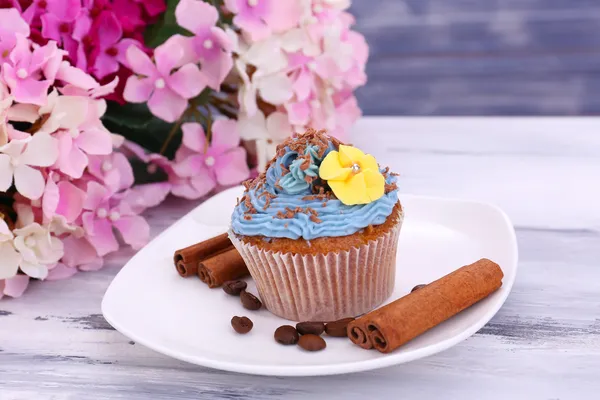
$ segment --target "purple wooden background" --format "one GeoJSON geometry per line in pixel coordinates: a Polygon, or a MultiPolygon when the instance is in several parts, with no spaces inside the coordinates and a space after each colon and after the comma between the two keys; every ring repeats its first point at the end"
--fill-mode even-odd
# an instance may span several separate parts
{"type": "Polygon", "coordinates": [[[357,18],[356,28],[366,36],[371,48],[371,57],[367,68],[369,83],[357,93],[361,105],[366,115],[575,115],[600,114],[600,0],[354,0],[351,11],[357,18]]]}

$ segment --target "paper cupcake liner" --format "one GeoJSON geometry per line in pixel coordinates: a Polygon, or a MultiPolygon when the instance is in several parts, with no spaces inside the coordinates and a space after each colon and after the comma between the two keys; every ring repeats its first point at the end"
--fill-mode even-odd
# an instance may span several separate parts
{"type": "Polygon", "coordinates": [[[346,317],[354,317],[370,311],[384,302],[392,293],[395,281],[396,255],[399,234],[402,223],[403,214],[397,224],[389,231],[378,239],[348,251],[314,255],[275,252],[242,242],[231,230],[229,234],[231,240],[243,258],[256,284],[261,299],[269,311],[283,318],[296,321],[331,321],[346,317]]]}

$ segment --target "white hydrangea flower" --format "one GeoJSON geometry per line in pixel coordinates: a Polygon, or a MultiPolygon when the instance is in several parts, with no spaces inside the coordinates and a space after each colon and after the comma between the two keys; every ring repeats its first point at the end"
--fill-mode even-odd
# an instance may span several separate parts
{"type": "Polygon", "coordinates": [[[277,146],[292,134],[292,129],[286,114],[279,112],[274,112],[267,117],[259,110],[253,115],[241,114],[238,118],[238,124],[241,138],[245,140],[256,140],[258,168],[259,172],[263,172],[267,163],[275,154],[277,146]]]}
{"type": "Polygon", "coordinates": [[[14,230],[15,237],[13,242],[15,249],[19,252],[20,260],[19,265],[22,271],[31,277],[40,279],[44,279],[48,274],[48,267],[58,262],[64,253],[63,243],[57,238],[51,235],[49,230],[37,223],[33,223],[21,228],[14,230]]]}
{"type": "Polygon", "coordinates": [[[13,242],[14,236],[6,223],[3,219],[0,219],[0,280],[10,278],[16,275],[18,270],[21,259],[21,257],[15,248],[13,242]]]}
{"type": "Polygon", "coordinates": [[[6,144],[0,147],[0,191],[7,191],[14,181],[17,191],[24,196],[32,200],[39,199],[43,193],[45,184],[42,172],[33,167],[47,167],[53,165],[57,160],[59,153],[56,139],[45,133],[38,133],[25,139],[17,140],[13,140],[6,144]]]}
{"type": "MultiPolygon", "coordinates": [[[[287,74],[288,61],[283,49],[287,45],[281,36],[274,35],[266,39],[249,45],[240,38],[236,38],[233,45],[233,50],[238,56],[235,62],[235,70],[243,82],[238,92],[238,98],[242,112],[253,116],[258,109],[256,99],[258,95],[265,101],[274,105],[280,105],[291,99],[293,95],[293,83],[287,74]],[[249,65],[255,69],[251,77],[248,73],[249,65]]],[[[234,36],[229,32],[230,37],[234,36]]]]}

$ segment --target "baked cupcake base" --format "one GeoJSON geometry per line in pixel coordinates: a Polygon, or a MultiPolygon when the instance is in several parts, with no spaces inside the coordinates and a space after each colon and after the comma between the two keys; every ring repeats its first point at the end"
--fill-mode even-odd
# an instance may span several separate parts
{"type": "Polygon", "coordinates": [[[289,251],[281,251],[277,242],[264,244],[257,241],[257,237],[245,237],[229,232],[231,240],[243,258],[257,286],[261,299],[269,311],[283,318],[295,321],[329,321],[361,315],[379,306],[390,296],[394,288],[396,264],[396,251],[403,218],[403,213],[399,204],[384,224],[345,237],[324,239],[330,239],[331,250],[323,252],[321,247],[326,245],[327,241],[318,242],[316,250],[312,243],[304,248],[297,246],[289,251]],[[343,248],[343,243],[349,247],[343,248]]]}

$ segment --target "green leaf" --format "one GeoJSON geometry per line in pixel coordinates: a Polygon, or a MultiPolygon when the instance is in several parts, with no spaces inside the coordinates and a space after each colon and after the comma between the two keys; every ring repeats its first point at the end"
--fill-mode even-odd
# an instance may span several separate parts
{"type": "MultiPolygon", "coordinates": [[[[140,145],[149,151],[155,153],[159,153],[173,125],[162,120],[152,115],[145,104],[129,104],[121,105],[110,102],[102,122],[108,130],[123,136],[127,139],[140,145]]],[[[176,135],[169,145],[164,153],[168,158],[172,159],[181,142],[181,130],[179,129],[176,135]]]]}
{"type": "Polygon", "coordinates": [[[156,23],[148,27],[144,35],[145,37],[145,44],[150,47],[155,48],[163,43],[172,36],[176,34],[180,34],[186,36],[193,36],[190,32],[179,26],[176,21],[175,14],[175,10],[180,0],[167,0],[167,9],[156,23]]]}
{"type": "Polygon", "coordinates": [[[113,102],[108,102],[107,106],[107,110],[103,118],[104,122],[110,121],[116,124],[131,128],[143,128],[149,124],[155,117],[151,113],[145,104],[139,104],[127,103],[123,105],[113,102]]]}
{"type": "Polygon", "coordinates": [[[210,88],[206,88],[197,96],[190,101],[192,103],[199,105],[204,105],[209,103],[210,97],[214,90],[210,88]]]}

